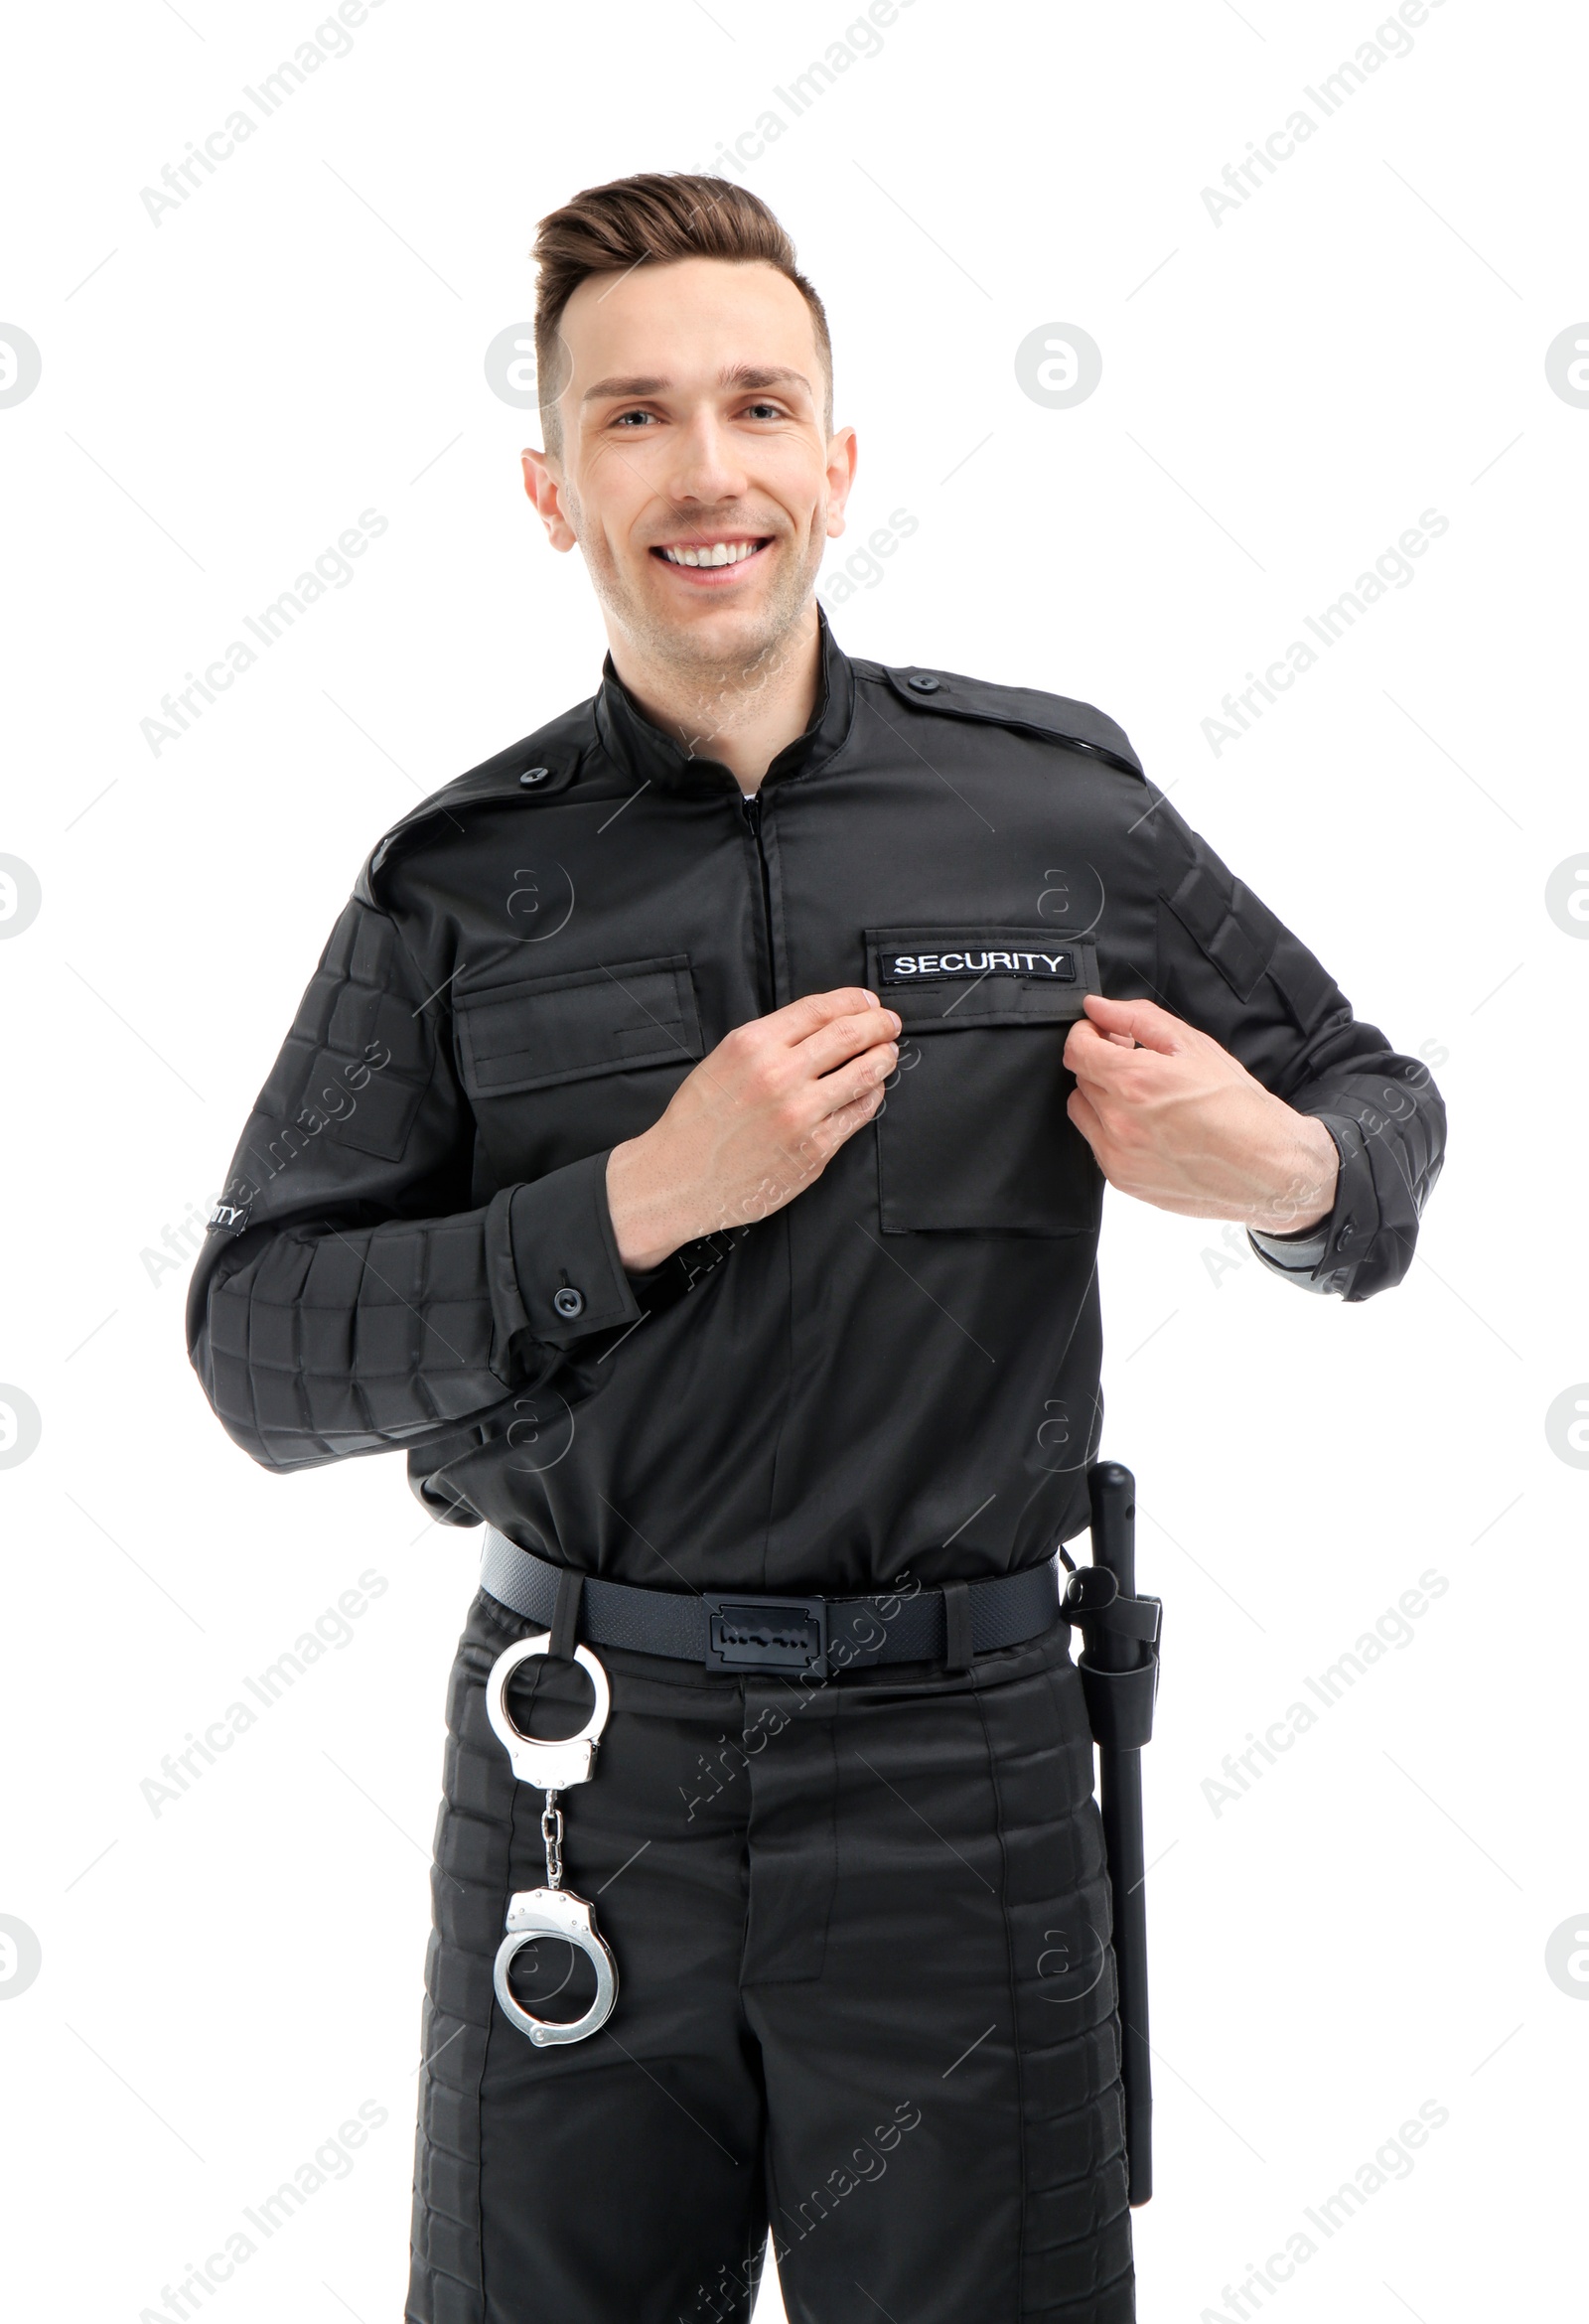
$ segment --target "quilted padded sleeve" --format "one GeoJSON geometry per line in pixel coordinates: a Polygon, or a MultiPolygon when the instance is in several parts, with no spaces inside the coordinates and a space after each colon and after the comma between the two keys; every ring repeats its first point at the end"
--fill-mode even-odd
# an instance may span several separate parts
{"type": "Polygon", "coordinates": [[[1158,984],[1166,1007],[1220,1040],[1268,1089],[1327,1126],[1342,1159],[1334,1208],[1306,1236],[1248,1235],[1262,1263],[1301,1286],[1357,1303],[1400,1281],[1411,1263],[1422,1210],[1443,1165],[1446,1125],[1444,1104],[1424,1062],[1395,1052],[1379,1028],[1356,1019],[1351,1004],[1319,961],[1160,796],[1150,815],[1159,873],[1158,984]]]}
{"type": "Polygon", "coordinates": [[[452,1066],[444,999],[428,991],[393,920],[357,898],[344,909],[239,1144],[191,1282],[187,1315],[189,1353],[209,1400],[231,1437],[263,1465],[278,1471],[439,1438],[540,1375],[574,1342],[641,1314],[618,1254],[605,1200],[605,1153],[592,1155],[469,1209],[474,1120],[452,1066]],[[581,1312],[570,1320],[553,1305],[559,1286],[581,1285],[581,1312]]]}

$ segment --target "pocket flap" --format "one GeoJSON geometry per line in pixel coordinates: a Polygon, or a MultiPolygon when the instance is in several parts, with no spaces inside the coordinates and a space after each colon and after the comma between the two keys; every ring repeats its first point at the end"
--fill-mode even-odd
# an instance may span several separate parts
{"type": "Polygon", "coordinates": [[[461,993],[455,998],[458,1055],[465,1089],[473,1098],[512,1094],[624,1070],[697,1061],[704,1051],[688,956],[679,954],[505,983],[461,993]]]}
{"type": "Polygon", "coordinates": [[[952,1031],[970,1026],[1035,1024],[1071,1021],[1083,1015],[1083,995],[1099,991],[1095,939],[1053,928],[984,924],[865,930],[869,984],[912,1032],[952,1031]]]}

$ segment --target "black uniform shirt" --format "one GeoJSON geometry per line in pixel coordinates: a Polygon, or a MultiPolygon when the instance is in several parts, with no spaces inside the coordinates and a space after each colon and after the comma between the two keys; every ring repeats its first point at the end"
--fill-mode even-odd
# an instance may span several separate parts
{"type": "Polygon", "coordinates": [[[1086,991],[1155,999],[1231,1050],[1268,1089],[1327,1123],[1343,1156],[1335,1210],[1312,1235],[1258,1244],[1265,1264],[1355,1301],[1400,1280],[1443,1153],[1444,1110],[1426,1070],[1360,1021],[1328,974],[1149,785],[1122,730],[1092,707],[1034,691],[846,657],[822,617],[818,706],[748,802],[725,766],[691,757],[645,718],[607,660],[598,694],[417,807],[372,851],[243,1136],[191,1286],[189,1344],[207,1394],[231,1435],[279,1471],[402,1445],[420,1499],[454,1523],[485,1519],[553,1560],[650,1587],[843,1592],[996,1574],[1038,1562],[1087,1523],[1084,1471],[1101,1431],[1095,1251],[1103,1179],[1066,1111],[1065,1037],[1086,991]],[[632,1279],[620,1262],[603,1192],[607,1152],[654,1123],[681,1078],[733,1027],[801,995],[864,982],[903,1018],[902,1057],[883,1109],[791,1204],[632,1279]]]}

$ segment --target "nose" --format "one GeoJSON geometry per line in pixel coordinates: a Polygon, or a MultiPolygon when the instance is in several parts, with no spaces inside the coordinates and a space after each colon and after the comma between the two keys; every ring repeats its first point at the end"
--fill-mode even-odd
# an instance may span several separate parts
{"type": "Polygon", "coordinates": [[[732,437],[709,409],[697,413],[674,439],[675,456],[668,481],[670,496],[678,502],[696,502],[710,506],[731,503],[743,497],[749,487],[746,469],[732,437]]]}

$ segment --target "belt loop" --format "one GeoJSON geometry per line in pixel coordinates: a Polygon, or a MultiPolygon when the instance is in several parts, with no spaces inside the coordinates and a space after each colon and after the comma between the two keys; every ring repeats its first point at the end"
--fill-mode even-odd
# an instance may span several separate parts
{"type": "Polygon", "coordinates": [[[560,1568],[547,1653],[549,1659],[572,1662],[577,1638],[584,1575],[573,1568],[560,1568]]]}
{"type": "Polygon", "coordinates": [[[972,1668],[973,1651],[968,1583],[956,1581],[943,1585],[942,1594],[944,1615],[945,1669],[956,1671],[968,1671],[972,1668]]]}

